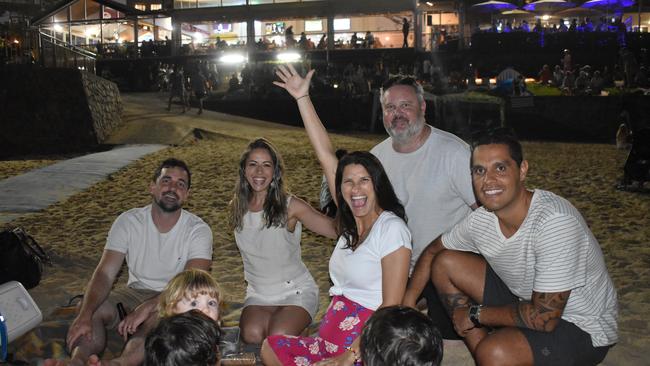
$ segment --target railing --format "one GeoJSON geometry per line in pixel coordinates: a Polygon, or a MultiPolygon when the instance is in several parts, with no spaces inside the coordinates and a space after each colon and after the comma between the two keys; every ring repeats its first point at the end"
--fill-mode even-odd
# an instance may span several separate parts
{"type": "Polygon", "coordinates": [[[39,32],[39,39],[40,57],[39,59],[43,66],[49,67],[75,68],[84,70],[89,72],[96,73],[96,54],[80,47],[69,44],[43,32],[39,32]]]}

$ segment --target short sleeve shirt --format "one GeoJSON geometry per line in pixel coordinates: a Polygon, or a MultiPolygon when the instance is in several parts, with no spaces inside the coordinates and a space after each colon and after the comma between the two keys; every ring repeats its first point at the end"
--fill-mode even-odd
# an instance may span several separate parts
{"type": "Polygon", "coordinates": [[[212,233],[208,225],[196,215],[184,210],[175,226],[168,233],[160,233],[154,223],[151,214],[151,204],[145,207],[132,209],[121,214],[114,222],[109,232],[105,249],[125,253],[129,273],[128,286],[132,288],[162,291],[172,277],[183,270],[187,262],[192,259],[203,259],[212,260],[212,233]]]}
{"type": "Polygon", "coordinates": [[[355,250],[345,249],[345,241],[342,236],[338,241],[329,263],[330,276],[333,284],[329,292],[331,296],[341,295],[371,310],[375,310],[383,303],[382,290],[382,270],[381,259],[402,247],[411,248],[411,235],[404,221],[393,213],[385,210],[376,221],[366,239],[355,250]]]}
{"type": "Polygon", "coordinates": [[[411,153],[397,153],[392,146],[392,139],[388,138],[370,150],[381,162],[400,201],[405,207],[409,228],[413,236],[413,252],[411,264],[412,269],[423,250],[435,239],[466,217],[471,211],[470,206],[476,202],[472,187],[470,169],[470,153],[469,146],[457,136],[430,126],[424,126],[432,129],[431,133],[423,146],[411,153]]]}
{"type": "Polygon", "coordinates": [[[535,190],[527,216],[515,234],[508,238],[503,235],[496,215],[482,207],[478,209],[442,237],[443,245],[449,249],[474,252],[482,255],[515,296],[530,302],[533,292],[551,293],[572,290],[561,318],[576,325],[591,335],[593,346],[606,346],[618,342],[617,325],[618,304],[616,292],[606,267],[600,246],[580,214],[570,202],[548,191],[535,190]]]}

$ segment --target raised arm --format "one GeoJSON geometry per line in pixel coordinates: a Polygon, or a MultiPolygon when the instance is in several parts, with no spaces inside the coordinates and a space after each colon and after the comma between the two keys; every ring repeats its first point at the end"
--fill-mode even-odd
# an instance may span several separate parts
{"type": "Polygon", "coordinates": [[[298,197],[293,196],[290,202],[290,205],[288,209],[288,221],[297,220],[303,223],[304,226],[310,230],[318,234],[335,240],[338,236],[335,228],[335,224],[333,219],[319,212],[306,202],[298,197]]]}
{"type": "Polygon", "coordinates": [[[304,78],[300,76],[292,65],[288,64],[287,66],[279,65],[276,74],[281,81],[273,81],[274,84],[285,89],[297,102],[299,109],[305,128],[327,180],[332,197],[336,203],[335,183],[334,179],[338,161],[335,155],[333,147],[326,130],[316,112],[309,95],[309,89],[314,70],[310,70],[304,78]]]}

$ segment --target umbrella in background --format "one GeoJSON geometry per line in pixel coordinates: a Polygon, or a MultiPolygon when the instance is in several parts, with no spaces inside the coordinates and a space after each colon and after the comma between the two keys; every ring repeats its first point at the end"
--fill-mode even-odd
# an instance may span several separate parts
{"type": "Polygon", "coordinates": [[[514,10],[509,10],[501,12],[502,13],[498,16],[501,18],[516,20],[520,20],[533,18],[536,16],[532,13],[524,10],[516,9],[512,9],[514,10]]]}
{"type": "Polygon", "coordinates": [[[524,10],[530,11],[538,13],[552,13],[563,9],[570,8],[576,5],[564,0],[539,0],[532,3],[528,4],[523,7],[524,10]]]}
{"type": "Polygon", "coordinates": [[[491,0],[485,2],[479,3],[471,6],[471,10],[484,13],[495,13],[503,11],[515,9],[517,7],[510,3],[501,1],[491,0]]]}
{"type": "Polygon", "coordinates": [[[589,8],[575,7],[577,8],[572,8],[559,11],[553,14],[555,16],[564,18],[565,17],[593,18],[597,18],[603,15],[603,12],[593,8],[589,8]]]}
{"type": "Polygon", "coordinates": [[[635,1],[633,0],[591,0],[586,2],[582,6],[583,8],[594,9],[600,9],[605,10],[610,12],[615,11],[619,11],[627,7],[634,5],[635,1]]]}

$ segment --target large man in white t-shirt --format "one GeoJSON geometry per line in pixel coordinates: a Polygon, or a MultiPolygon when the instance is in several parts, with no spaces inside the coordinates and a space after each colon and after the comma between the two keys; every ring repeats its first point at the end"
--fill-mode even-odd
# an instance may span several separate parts
{"type": "Polygon", "coordinates": [[[430,258],[420,260],[420,254],[432,241],[468,215],[475,206],[475,199],[472,191],[469,164],[470,157],[469,146],[463,141],[454,135],[427,125],[424,118],[426,107],[422,87],[412,78],[398,78],[389,79],[382,89],[381,98],[384,125],[390,137],[374,147],[371,151],[381,162],[388,175],[396,193],[405,208],[408,219],[408,226],[413,236],[412,275],[408,287],[404,301],[405,305],[414,306],[422,294],[427,300],[428,314],[445,339],[459,339],[430,281],[430,258]]]}
{"type": "Polygon", "coordinates": [[[425,250],[434,258],[431,274],[435,286],[452,317],[455,329],[465,340],[477,363],[481,365],[596,365],[603,360],[610,347],[618,341],[617,326],[618,306],[616,292],[607,270],[600,247],[580,213],[566,200],[548,191],[526,189],[524,182],[528,169],[520,144],[511,133],[502,129],[484,133],[473,143],[472,176],[475,193],[483,206],[475,211],[425,250]]]}
{"type": "Polygon", "coordinates": [[[99,362],[95,355],[101,353],[105,349],[106,329],[118,326],[118,330],[125,338],[130,337],[125,346],[121,357],[101,364],[139,365],[144,361],[144,342],[146,335],[155,323],[158,295],[173,276],[187,268],[209,269],[212,259],[212,232],[206,223],[197,216],[181,208],[189,196],[191,180],[191,174],[185,162],[175,159],[166,159],[156,170],[150,188],[152,203],[146,207],[132,209],[121,214],[111,226],[103,254],[87,287],[78,314],[69,329],[66,341],[72,357],[69,364],[80,365],[99,362]],[[125,259],[129,275],[127,286],[110,290],[125,259]],[[121,323],[117,307],[118,303],[132,311],[121,323]]]}

